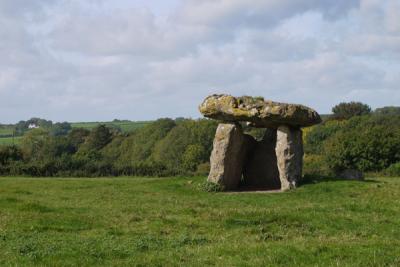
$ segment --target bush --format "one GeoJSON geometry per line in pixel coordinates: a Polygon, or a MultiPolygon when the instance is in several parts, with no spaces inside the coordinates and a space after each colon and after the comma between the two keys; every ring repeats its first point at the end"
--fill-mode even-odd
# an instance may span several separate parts
{"type": "Polygon", "coordinates": [[[400,161],[400,116],[386,116],[378,118],[374,116],[369,116],[365,117],[351,119],[346,126],[325,142],[324,147],[324,152],[326,161],[329,167],[336,172],[346,169],[356,169],[362,171],[380,171],[386,168],[392,164],[400,161]]]}
{"type": "Polygon", "coordinates": [[[338,132],[343,129],[348,125],[347,121],[329,121],[306,129],[304,136],[304,147],[305,153],[317,154],[321,154],[323,152],[323,148],[324,142],[338,132]]]}
{"type": "Polygon", "coordinates": [[[209,174],[210,170],[210,163],[208,162],[204,163],[202,163],[198,165],[196,170],[195,175],[200,176],[207,176],[209,174]]]}
{"type": "Polygon", "coordinates": [[[210,192],[219,192],[224,191],[224,187],[217,183],[214,183],[206,181],[206,182],[199,184],[199,188],[201,191],[210,192]]]}
{"type": "Polygon", "coordinates": [[[374,111],[375,114],[382,115],[400,115],[400,107],[398,106],[386,106],[388,107],[378,108],[374,111]]]}
{"type": "Polygon", "coordinates": [[[338,120],[348,119],[355,116],[359,116],[366,115],[371,113],[371,108],[367,105],[360,102],[350,102],[348,103],[341,103],[332,108],[333,116],[334,119],[340,119],[338,120]]]}
{"type": "Polygon", "coordinates": [[[400,177],[400,162],[396,162],[398,163],[395,163],[389,166],[384,172],[384,174],[389,176],[396,177],[400,177]]]}
{"type": "Polygon", "coordinates": [[[320,155],[305,154],[303,164],[303,171],[304,175],[319,176],[327,176],[332,175],[332,174],[327,164],[324,156],[320,155]]]}

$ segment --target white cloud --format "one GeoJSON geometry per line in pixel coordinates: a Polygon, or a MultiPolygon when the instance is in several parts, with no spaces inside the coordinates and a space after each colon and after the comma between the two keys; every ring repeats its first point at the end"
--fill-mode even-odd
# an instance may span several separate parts
{"type": "Polygon", "coordinates": [[[324,113],[340,101],[358,100],[366,102],[374,107],[399,103],[400,51],[400,3],[394,0],[330,1],[308,0],[291,1],[287,0],[168,0],[172,2],[116,0],[112,2],[101,0],[82,1],[72,0],[41,0],[35,1],[5,0],[0,2],[0,112],[8,115],[0,118],[0,122],[13,122],[35,116],[40,116],[58,121],[109,120],[116,118],[143,119],[154,119],[159,117],[198,116],[197,106],[208,93],[225,92],[237,95],[261,95],[274,100],[303,103],[316,108],[324,113]]]}

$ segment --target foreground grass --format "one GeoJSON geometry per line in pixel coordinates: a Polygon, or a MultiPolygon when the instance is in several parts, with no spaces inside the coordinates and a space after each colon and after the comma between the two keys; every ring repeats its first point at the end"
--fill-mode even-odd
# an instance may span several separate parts
{"type": "Polygon", "coordinates": [[[13,266],[29,265],[66,266],[113,266],[117,265],[132,266],[206,266],[210,265],[225,266],[400,266],[400,179],[379,179],[363,182],[337,181],[306,185],[292,192],[275,194],[251,193],[209,193],[198,191],[197,186],[204,178],[181,178],[161,179],[139,178],[91,179],[0,178],[0,265],[13,266]]]}

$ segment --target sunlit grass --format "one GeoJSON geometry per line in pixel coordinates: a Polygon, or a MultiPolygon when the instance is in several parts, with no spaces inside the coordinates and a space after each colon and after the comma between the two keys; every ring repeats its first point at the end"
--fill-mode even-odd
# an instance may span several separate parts
{"type": "Polygon", "coordinates": [[[365,182],[347,181],[335,181],[304,185],[293,192],[273,194],[263,193],[209,193],[200,191],[198,186],[205,178],[196,178],[116,178],[104,179],[0,178],[0,265],[91,266],[95,265],[110,266],[116,265],[133,266],[205,266],[209,265],[226,266],[400,266],[400,178],[370,179],[365,182]]]}

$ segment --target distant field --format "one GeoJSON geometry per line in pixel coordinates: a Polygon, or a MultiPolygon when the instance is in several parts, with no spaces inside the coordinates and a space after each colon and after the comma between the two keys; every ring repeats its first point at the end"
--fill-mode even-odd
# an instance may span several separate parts
{"type": "Polygon", "coordinates": [[[3,136],[8,136],[13,134],[13,129],[14,131],[13,127],[1,126],[0,129],[0,137],[3,136]]]}
{"type": "Polygon", "coordinates": [[[41,178],[13,178],[0,178],[0,266],[237,266],[400,266],[400,178],[389,178],[369,179],[365,182],[349,181],[330,181],[306,185],[288,193],[208,193],[197,190],[198,186],[206,178],[105,178],[83,179],[41,178]]]}
{"type": "Polygon", "coordinates": [[[71,123],[72,128],[82,128],[91,129],[95,127],[100,124],[104,124],[108,126],[115,126],[120,127],[122,131],[127,132],[129,132],[142,127],[152,122],[150,121],[130,121],[128,122],[123,121],[119,122],[83,122],[71,123]]]}
{"type": "MultiPolygon", "coordinates": [[[[13,144],[13,138],[11,137],[1,137],[0,140],[0,145],[8,145],[13,144]]],[[[14,139],[14,143],[17,144],[20,142],[22,137],[15,137],[14,139]]]]}
{"type": "MultiPolygon", "coordinates": [[[[124,132],[130,132],[151,123],[151,121],[134,121],[130,122],[123,121],[119,122],[85,122],[71,123],[72,128],[80,128],[91,129],[95,127],[100,124],[104,124],[111,127],[114,126],[118,127],[124,132]]],[[[0,126],[0,145],[8,145],[13,143],[13,139],[12,136],[14,128],[11,126],[0,126]]],[[[22,137],[19,136],[14,138],[14,143],[17,144],[19,143],[22,137]]]]}

